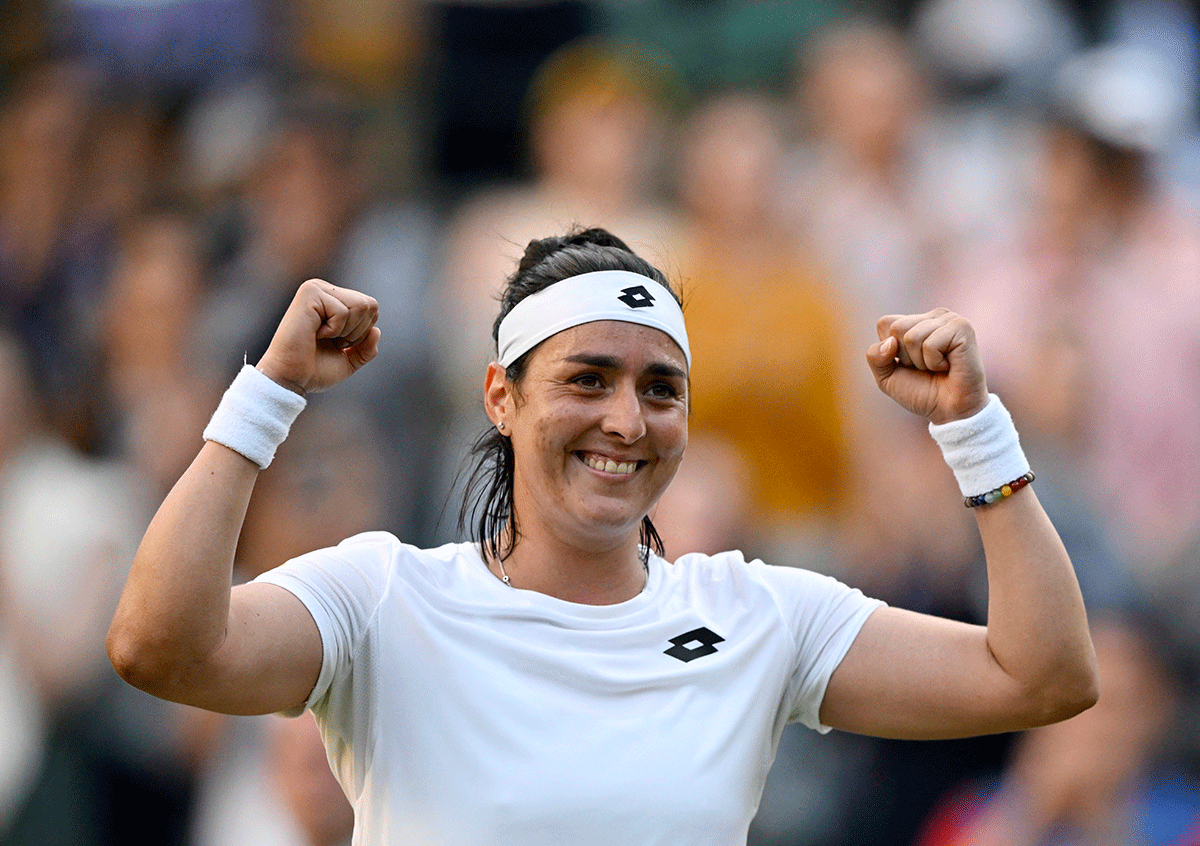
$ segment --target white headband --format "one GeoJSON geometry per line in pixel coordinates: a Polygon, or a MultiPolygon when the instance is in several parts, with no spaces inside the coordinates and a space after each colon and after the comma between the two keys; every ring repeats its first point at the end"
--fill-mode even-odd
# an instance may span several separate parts
{"type": "Polygon", "coordinates": [[[521,300],[502,320],[498,335],[498,361],[505,369],[526,352],[553,335],[571,327],[595,321],[614,320],[644,325],[664,332],[680,346],[690,369],[691,359],[682,310],[672,294],[659,283],[645,276],[627,271],[613,270],[586,273],[559,281],[521,300]]]}

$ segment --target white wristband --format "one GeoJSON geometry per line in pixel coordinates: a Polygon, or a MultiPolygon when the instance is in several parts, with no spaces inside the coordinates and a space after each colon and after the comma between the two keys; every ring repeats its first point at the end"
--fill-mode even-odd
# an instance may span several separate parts
{"type": "Polygon", "coordinates": [[[263,469],[269,466],[279,445],[284,441],[293,422],[306,405],[306,399],[277,383],[251,365],[245,364],[223,396],[203,434],[203,438],[224,445],[254,462],[263,469]]]}
{"type": "Polygon", "coordinates": [[[940,424],[930,424],[928,430],[941,449],[945,461],[953,471],[964,498],[994,490],[1019,478],[1030,470],[1030,465],[1020,445],[1018,435],[1009,412],[995,394],[990,394],[987,406],[971,417],[940,424]]]}

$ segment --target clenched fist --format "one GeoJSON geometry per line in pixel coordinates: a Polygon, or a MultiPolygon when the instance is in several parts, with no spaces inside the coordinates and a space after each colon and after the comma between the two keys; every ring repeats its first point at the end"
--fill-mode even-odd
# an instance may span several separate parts
{"type": "Polygon", "coordinates": [[[299,287],[257,368],[276,382],[302,395],[326,390],[344,380],[376,356],[381,332],[375,325],[378,317],[378,304],[374,298],[353,290],[338,287],[319,279],[310,279],[299,287]]]}
{"type": "Polygon", "coordinates": [[[973,328],[966,319],[944,308],[917,315],[886,315],[877,322],[878,341],[867,349],[867,359],[879,388],[904,408],[937,424],[971,416],[982,409],[989,399],[983,365],[973,328]]]}

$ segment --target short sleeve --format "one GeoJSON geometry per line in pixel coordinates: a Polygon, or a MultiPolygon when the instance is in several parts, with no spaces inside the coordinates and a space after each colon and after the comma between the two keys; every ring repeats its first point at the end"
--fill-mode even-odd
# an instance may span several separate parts
{"type": "Polygon", "coordinates": [[[323,699],[334,679],[348,672],[355,652],[385,590],[393,565],[394,551],[399,541],[387,532],[372,532],[354,536],[333,547],[316,550],[293,559],[257,577],[254,581],[277,585],[294,594],[305,606],[314,619],[321,637],[323,656],[318,680],[302,708],[284,713],[294,717],[323,699]]]}
{"type": "Polygon", "coordinates": [[[831,728],[820,723],[819,713],[828,682],[870,615],[886,603],[865,596],[860,590],[848,586],[834,578],[798,568],[763,565],[780,611],[791,631],[795,647],[794,661],[785,693],[785,704],[789,712],[789,721],[797,721],[822,733],[827,733],[831,728]]]}

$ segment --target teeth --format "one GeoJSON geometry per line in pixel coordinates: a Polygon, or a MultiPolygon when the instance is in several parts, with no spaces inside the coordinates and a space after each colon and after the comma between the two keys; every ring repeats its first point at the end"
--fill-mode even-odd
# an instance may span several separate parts
{"type": "Polygon", "coordinates": [[[633,473],[637,466],[637,461],[625,462],[617,462],[611,459],[600,459],[589,457],[585,457],[585,462],[589,467],[606,472],[627,475],[633,473]]]}

